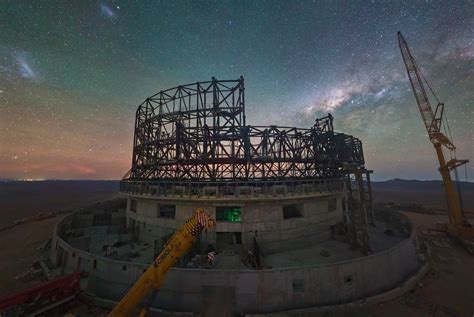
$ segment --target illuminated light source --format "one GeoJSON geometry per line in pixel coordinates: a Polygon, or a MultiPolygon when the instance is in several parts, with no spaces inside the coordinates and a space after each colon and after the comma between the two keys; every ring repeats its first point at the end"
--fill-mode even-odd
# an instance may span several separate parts
{"type": "Polygon", "coordinates": [[[233,207],[229,207],[225,206],[227,207],[216,207],[216,220],[221,221],[237,222],[241,222],[241,207],[237,207],[231,206],[233,207]]]}

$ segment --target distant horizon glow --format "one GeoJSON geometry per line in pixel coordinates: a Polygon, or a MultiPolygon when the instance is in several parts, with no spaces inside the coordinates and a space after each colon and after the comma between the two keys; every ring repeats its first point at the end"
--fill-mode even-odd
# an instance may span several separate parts
{"type": "MultiPolygon", "coordinates": [[[[76,181],[85,182],[89,181],[93,182],[97,181],[98,182],[102,181],[107,182],[118,182],[122,179],[53,179],[55,178],[47,179],[49,178],[43,179],[4,179],[0,178],[0,182],[47,182],[76,181]]],[[[442,179],[406,179],[395,178],[391,179],[371,180],[372,182],[381,183],[379,182],[402,181],[406,181],[411,182],[415,181],[424,182],[442,182],[442,179]]],[[[469,183],[474,184],[473,180],[464,181],[466,180],[459,180],[459,182],[464,183],[469,183]]]]}
{"type": "Polygon", "coordinates": [[[234,79],[244,75],[247,123],[253,125],[279,125],[309,128],[317,117],[333,113],[335,130],[362,139],[367,168],[374,171],[373,180],[404,179],[440,180],[435,152],[427,136],[410,86],[399,50],[396,33],[402,32],[426,78],[445,104],[459,158],[472,161],[458,171],[461,180],[474,178],[474,23],[470,13],[474,11],[474,2],[394,2],[340,1],[322,2],[302,1],[294,2],[278,1],[271,4],[261,1],[225,2],[130,2],[117,0],[93,2],[19,1],[0,3],[0,19],[3,23],[0,40],[0,178],[21,179],[81,179],[112,180],[121,179],[131,166],[135,112],[141,102],[158,91],[187,83],[210,80],[212,76],[222,79],[234,79]]]}

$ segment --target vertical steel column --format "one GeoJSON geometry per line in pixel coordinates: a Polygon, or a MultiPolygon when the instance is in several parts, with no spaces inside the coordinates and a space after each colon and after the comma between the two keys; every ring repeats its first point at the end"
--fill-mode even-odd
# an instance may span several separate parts
{"type": "Polygon", "coordinates": [[[346,178],[346,184],[348,212],[348,221],[346,230],[349,237],[349,241],[352,245],[354,247],[361,250],[364,255],[370,254],[371,249],[369,243],[368,229],[367,204],[365,197],[366,195],[364,189],[364,181],[363,176],[367,171],[356,166],[345,166],[346,178]]]}

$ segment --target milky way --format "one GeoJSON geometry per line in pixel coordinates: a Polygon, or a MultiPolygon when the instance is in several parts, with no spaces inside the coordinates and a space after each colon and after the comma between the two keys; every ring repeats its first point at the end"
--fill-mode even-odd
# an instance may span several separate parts
{"type": "MultiPolygon", "coordinates": [[[[314,1],[250,1],[244,2],[142,1],[131,3],[127,1],[53,1],[1,1],[0,7],[0,178],[67,178],[118,179],[130,169],[134,118],[137,105],[147,97],[160,90],[191,82],[209,80],[213,76],[221,79],[245,76],[247,123],[255,125],[311,126],[315,118],[329,112],[335,115],[335,129],[362,138],[368,167],[375,170],[374,179],[403,178],[438,179],[436,158],[425,131],[408,81],[398,46],[396,32],[401,30],[412,49],[419,66],[446,107],[459,158],[474,160],[474,5],[472,1],[423,2],[419,1],[314,1]]],[[[473,178],[474,171],[470,163],[467,173],[473,178]]]]}

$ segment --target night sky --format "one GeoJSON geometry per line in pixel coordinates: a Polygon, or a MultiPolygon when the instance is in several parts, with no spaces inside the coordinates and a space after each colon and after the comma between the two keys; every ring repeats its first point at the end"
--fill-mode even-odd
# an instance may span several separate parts
{"type": "MultiPolygon", "coordinates": [[[[235,79],[243,74],[246,86],[247,123],[254,125],[278,125],[311,127],[315,117],[330,112],[335,115],[335,130],[355,135],[363,140],[367,167],[374,170],[376,180],[394,178],[439,179],[435,152],[427,137],[406,73],[398,47],[396,32],[401,30],[427,79],[445,104],[459,158],[474,160],[474,1],[405,1],[280,1],[217,1],[213,2],[191,1],[1,1],[0,7],[0,178],[119,179],[130,169],[135,109],[145,98],[163,89],[197,81],[207,81],[213,76],[222,79],[235,79]]],[[[474,175],[473,163],[467,169],[471,182],[474,175]]]]}

